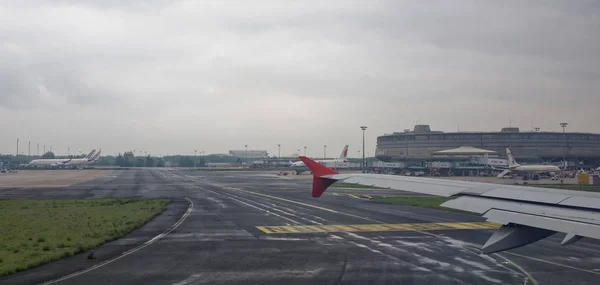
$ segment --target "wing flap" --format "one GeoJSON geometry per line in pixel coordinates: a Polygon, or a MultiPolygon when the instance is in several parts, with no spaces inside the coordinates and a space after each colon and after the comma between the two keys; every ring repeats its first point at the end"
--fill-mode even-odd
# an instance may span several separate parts
{"type": "Polygon", "coordinates": [[[489,219],[488,220],[502,224],[517,224],[559,232],[586,237],[596,238],[600,237],[600,225],[561,219],[552,217],[535,215],[502,210],[492,209],[483,216],[489,219]]]}
{"type": "Polygon", "coordinates": [[[590,197],[588,196],[584,197],[580,196],[576,196],[570,195],[572,196],[559,203],[560,205],[576,207],[580,207],[594,209],[599,209],[600,211],[600,198],[590,197]]]}
{"type": "MultiPolygon", "coordinates": [[[[489,198],[481,196],[461,196],[456,199],[450,200],[442,204],[441,206],[455,209],[477,213],[481,214],[485,214],[492,210],[501,210],[525,214],[540,216],[544,216],[556,219],[578,222],[588,224],[600,225],[600,212],[591,211],[583,209],[556,207],[557,206],[535,204],[518,201],[504,200],[489,198]]],[[[508,221],[515,223],[517,221],[508,221]]]]}
{"type": "Polygon", "coordinates": [[[489,254],[514,248],[522,246],[527,244],[532,243],[556,233],[556,232],[549,230],[526,226],[518,225],[509,225],[504,225],[493,234],[484,245],[482,248],[482,253],[489,254]]]}
{"type": "Polygon", "coordinates": [[[556,204],[570,197],[570,195],[561,193],[550,193],[535,191],[523,191],[523,189],[513,189],[506,187],[501,187],[500,187],[487,192],[482,194],[482,196],[493,197],[498,198],[519,200],[528,201],[533,201],[537,202],[544,203],[556,204]]]}

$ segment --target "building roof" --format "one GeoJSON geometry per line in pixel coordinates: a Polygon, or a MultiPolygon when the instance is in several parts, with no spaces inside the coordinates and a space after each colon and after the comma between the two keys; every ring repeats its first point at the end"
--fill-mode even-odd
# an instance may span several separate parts
{"type": "Polygon", "coordinates": [[[498,154],[496,153],[498,152],[489,150],[481,149],[469,146],[461,146],[457,148],[438,151],[433,153],[433,155],[475,155],[494,154],[498,154]]]}

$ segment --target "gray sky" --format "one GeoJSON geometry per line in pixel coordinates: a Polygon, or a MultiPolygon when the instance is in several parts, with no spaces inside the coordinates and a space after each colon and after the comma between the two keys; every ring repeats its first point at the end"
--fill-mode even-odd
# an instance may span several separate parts
{"type": "Polygon", "coordinates": [[[18,0],[0,2],[0,153],[14,153],[16,137],[21,139],[20,149],[27,151],[27,141],[32,140],[32,154],[38,141],[58,153],[66,153],[68,147],[85,151],[99,146],[109,155],[129,149],[144,149],[153,154],[193,153],[194,148],[211,153],[245,148],[265,149],[276,155],[278,143],[282,145],[282,154],[289,154],[306,145],[309,155],[322,155],[323,145],[328,144],[328,153],[337,155],[344,144],[350,144],[350,155],[355,157],[361,142],[360,125],[367,125],[367,152],[373,155],[378,135],[413,127],[416,122],[430,125],[436,130],[498,130],[510,122],[524,130],[539,127],[543,130],[560,131],[559,122],[569,122],[568,130],[600,133],[600,1],[454,1],[288,1],[168,1],[164,0],[126,1],[89,0],[67,1],[18,0]]]}

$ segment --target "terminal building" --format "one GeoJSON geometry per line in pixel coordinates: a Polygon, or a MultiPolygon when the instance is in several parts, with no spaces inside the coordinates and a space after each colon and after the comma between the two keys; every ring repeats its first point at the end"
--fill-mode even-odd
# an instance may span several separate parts
{"type": "MultiPolygon", "coordinates": [[[[526,163],[561,163],[565,158],[570,168],[596,167],[600,165],[600,134],[572,132],[550,132],[532,131],[522,132],[517,128],[505,128],[497,132],[454,132],[432,131],[429,125],[416,125],[413,130],[407,129],[402,132],[396,132],[379,136],[377,140],[376,159],[387,162],[402,162],[406,165],[424,165],[424,163],[439,160],[444,157],[443,161],[461,160],[458,154],[452,154],[453,149],[464,147],[476,148],[488,152],[487,157],[491,158],[495,157],[506,158],[506,148],[510,148],[518,161],[526,163]]],[[[470,157],[479,156],[484,153],[475,154],[465,154],[470,157]]]]}

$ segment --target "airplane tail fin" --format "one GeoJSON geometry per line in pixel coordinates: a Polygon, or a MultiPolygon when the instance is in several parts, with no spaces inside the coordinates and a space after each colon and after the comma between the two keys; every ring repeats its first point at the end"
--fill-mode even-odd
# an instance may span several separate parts
{"type": "Polygon", "coordinates": [[[507,156],[508,160],[508,164],[509,168],[519,166],[521,165],[515,161],[514,156],[508,147],[507,149],[506,147],[507,156]]]}
{"type": "Polygon", "coordinates": [[[347,157],[348,151],[348,147],[350,146],[346,145],[345,146],[340,155],[339,159],[346,159],[347,157]]]}
{"type": "Polygon", "coordinates": [[[90,159],[93,157],[96,151],[96,149],[93,149],[85,158],[89,160],[90,159]]]}
{"type": "Polygon", "coordinates": [[[299,156],[300,160],[312,171],[313,175],[313,180],[312,197],[316,198],[320,197],[328,187],[338,180],[327,177],[322,177],[328,175],[334,175],[339,173],[334,170],[329,168],[305,156],[299,156]]]}
{"type": "Polygon", "coordinates": [[[94,156],[90,161],[95,162],[97,162],[100,158],[101,152],[101,148],[94,156]]]}

